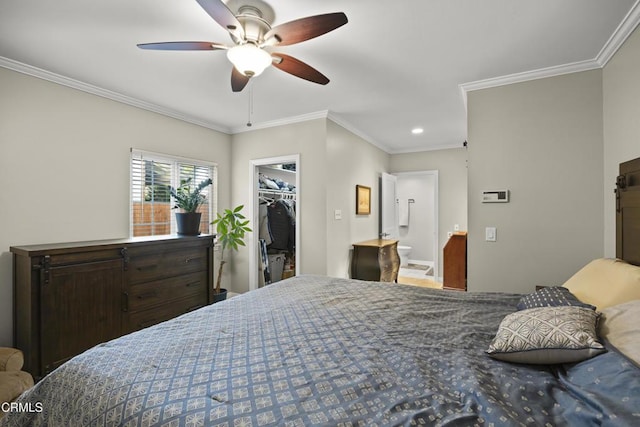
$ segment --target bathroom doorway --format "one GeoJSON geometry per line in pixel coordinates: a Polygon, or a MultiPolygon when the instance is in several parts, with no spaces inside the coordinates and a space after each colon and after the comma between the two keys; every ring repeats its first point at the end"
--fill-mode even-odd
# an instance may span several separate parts
{"type": "Polygon", "coordinates": [[[396,201],[397,235],[399,250],[402,262],[400,276],[410,279],[426,280],[441,283],[439,268],[440,251],[438,241],[438,170],[395,173],[396,181],[396,201]]]}

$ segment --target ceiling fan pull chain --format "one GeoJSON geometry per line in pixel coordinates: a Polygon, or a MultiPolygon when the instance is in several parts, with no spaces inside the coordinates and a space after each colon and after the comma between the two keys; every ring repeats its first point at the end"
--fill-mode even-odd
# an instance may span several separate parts
{"type": "Polygon", "coordinates": [[[252,119],[253,109],[253,86],[250,80],[249,85],[249,92],[248,113],[248,118],[247,127],[251,127],[252,126],[251,117],[252,119]]]}

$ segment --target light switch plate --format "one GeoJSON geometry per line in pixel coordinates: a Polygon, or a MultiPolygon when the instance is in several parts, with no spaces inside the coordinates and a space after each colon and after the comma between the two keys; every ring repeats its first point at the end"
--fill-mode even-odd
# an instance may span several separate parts
{"type": "Polygon", "coordinates": [[[342,214],[341,210],[334,210],[334,219],[337,220],[341,220],[342,218],[342,214]]]}
{"type": "Polygon", "coordinates": [[[485,240],[489,242],[495,242],[497,239],[497,232],[496,227],[486,227],[485,230],[485,240]]]}

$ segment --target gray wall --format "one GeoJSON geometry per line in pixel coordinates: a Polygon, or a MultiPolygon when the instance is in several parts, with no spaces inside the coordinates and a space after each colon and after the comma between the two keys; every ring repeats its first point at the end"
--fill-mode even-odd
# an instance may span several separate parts
{"type": "MultiPolygon", "coordinates": [[[[342,127],[327,119],[317,119],[306,122],[252,131],[234,135],[232,146],[232,205],[243,204],[248,205],[250,196],[250,164],[252,160],[296,154],[300,154],[300,164],[298,170],[300,177],[299,199],[301,234],[301,256],[299,273],[320,274],[338,277],[349,277],[349,253],[352,243],[377,237],[378,218],[377,205],[377,176],[388,169],[388,155],[342,127]],[[372,215],[355,216],[355,184],[366,185],[372,187],[372,215]],[[334,220],[334,212],[337,208],[342,211],[342,220],[334,220]]],[[[235,292],[243,292],[249,290],[249,253],[247,248],[241,248],[233,257],[229,287],[235,292]]]]}
{"type": "Polygon", "coordinates": [[[442,275],[442,265],[443,259],[442,250],[447,241],[447,231],[454,231],[454,225],[459,224],[461,231],[467,230],[467,150],[463,147],[450,149],[391,155],[390,162],[390,169],[391,173],[433,170],[438,170],[439,192],[439,207],[438,211],[439,227],[439,274],[442,275]]]}
{"type": "Polygon", "coordinates": [[[589,261],[603,255],[603,160],[602,70],[595,70],[471,92],[468,96],[468,191],[469,233],[468,286],[470,291],[496,291],[531,292],[536,285],[560,284],[589,261]],[[482,190],[511,189],[511,202],[504,204],[484,204],[480,202],[482,190]],[[497,242],[485,242],[484,231],[487,226],[497,226],[497,242]]]}
{"type": "Polygon", "coordinates": [[[0,346],[12,345],[12,267],[9,247],[13,245],[91,240],[127,237],[129,232],[130,147],[215,162],[219,165],[218,174],[219,205],[224,206],[229,203],[230,136],[36,78],[0,68],[0,181],[2,188],[0,195],[0,308],[0,346]]]}
{"type": "MultiPolygon", "coordinates": [[[[241,205],[249,206],[252,193],[250,180],[251,160],[299,154],[300,162],[297,169],[300,176],[300,186],[297,190],[299,202],[298,206],[301,225],[301,259],[297,268],[298,272],[313,274],[326,274],[326,184],[326,119],[318,119],[304,122],[241,133],[233,136],[231,163],[231,174],[232,206],[241,205]]],[[[248,248],[241,248],[238,252],[231,255],[228,272],[232,275],[224,285],[234,292],[244,292],[249,290],[249,255],[248,248]]],[[[219,205],[221,209],[230,207],[219,205]]]]}
{"type": "Polygon", "coordinates": [[[349,267],[352,244],[361,241],[378,238],[379,229],[379,177],[382,172],[388,172],[389,155],[344,128],[329,120],[327,124],[327,161],[322,175],[315,178],[327,182],[326,205],[326,215],[327,275],[337,277],[350,277],[349,267]],[[371,187],[371,215],[355,215],[355,188],[357,184],[371,187]],[[342,220],[336,220],[334,216],[335,210],[342,210],[342,220]]]}
{"type": "Polygon", "coordinates": [[[619,163],[640,157],[640,78],[640,28],[637,28],[606,66],[603,71],[604,115],[604,201],[604,239],[605,245],[604,254],[608,257],[615,257],[615,197],[613,191],[618,170],[619,163]]]}

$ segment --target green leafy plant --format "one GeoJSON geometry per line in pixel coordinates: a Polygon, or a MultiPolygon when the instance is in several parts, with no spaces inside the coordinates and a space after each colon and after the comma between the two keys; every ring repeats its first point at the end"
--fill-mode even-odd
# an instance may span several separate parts
{"type": "Polygon", "coordinates": [[[206,201],[206,196],[202,192],[206,187],[212,184],[212,179],[210,178],[206,179],[199,183],[197,187],[193,190],[191,190],[191,178],[181,181],[181,185],[177,188],[171,186],[167,186],[171,195],[175,201],[175,204],[173,208],[179,208],[186,212],[196,212],[199,207],[206,201]]]}
{"type": "Polygon", "coordinates": [[[220,293],[223,268],[224,264],[227,262],[224,257],[225,249],[238,250],[240,246],[245,246],[244,238],[246,232],[252,232],[251,228],[248,227],[249,222],[240,211],[245,207],[242,204],[231,210],[226,208],[222,214],[216,213],[217,217],[211,224],[216,226],[217,239],[221,246],[221,257],[215,291],[216,293],[220,293]]]}

